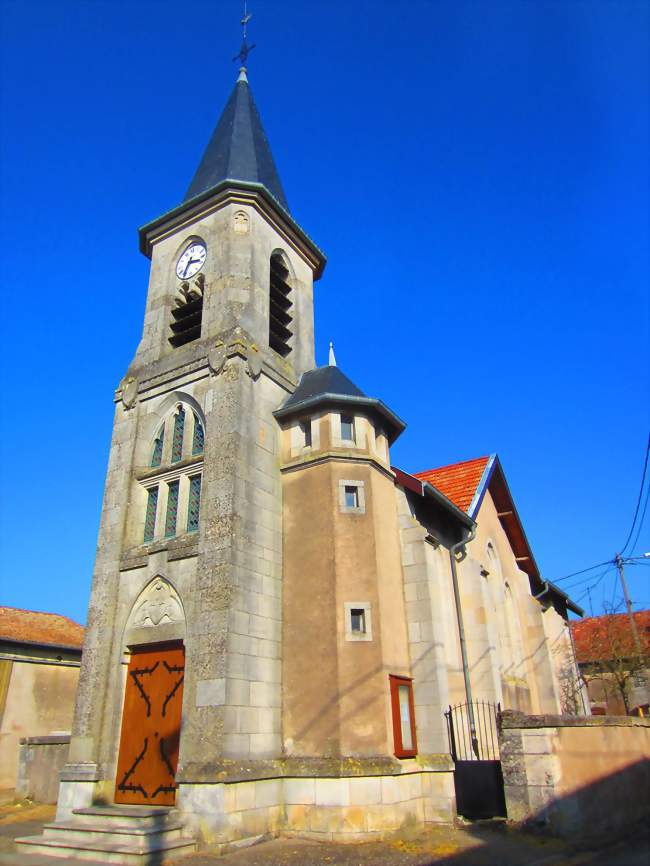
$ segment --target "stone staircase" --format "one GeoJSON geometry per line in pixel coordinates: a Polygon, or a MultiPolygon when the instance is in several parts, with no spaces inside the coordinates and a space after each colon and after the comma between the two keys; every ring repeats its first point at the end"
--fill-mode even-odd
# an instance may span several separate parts
{"type": "Polygon", "coordinates": [[[72,819],[45,825],[41,836],[22,837],[15,840],[19,852],[80,861],[151,866],[192,853],[196,850],[196,841],[182,836],[183,826],[176,809],[161,807],[120,806],[116,805],[74,809],[72,819]]]}

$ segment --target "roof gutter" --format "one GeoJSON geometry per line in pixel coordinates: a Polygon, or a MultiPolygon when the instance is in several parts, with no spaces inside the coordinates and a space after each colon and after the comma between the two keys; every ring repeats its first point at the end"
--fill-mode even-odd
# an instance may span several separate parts
{"type": "Polygon", "coordinates": [[[475,521],[467,514],[463,510],[458,508],[449,498],[428,482],[424,482],[395,466],[391,466],[391,470],[395,476],[395,482],[419,496],[424,498],[426,496],[432,499],[443,508],[447,511],[466,528],[471,530],[475,525],[475,521]]]}
{"type": "Polygon", "coordinates": [[[293,415],[322,404],[344,404],[360,406],[375,410],[379,414],[393,427],[392,433],[389,438],[391,443],[401,434],[406,427],[406,423],[396,415],[381,401],[375,398],[331,393],[318,394],[288,406],[279,408],[273,412],[274,418],[281,418],[293,415]]]}
{"type": "Polygon", "coordinates": [[[218,194],[230,189],[238,189],[258,195],[269,205],[271,205],[276,212],[288,225],[310,251],[316,263],[314,278],[319,279],[323,272],[327,260],[324,253],[304,231],[287,211],[265,186],[259,183],[227,178],[205,191],[183,202],[179,205],[144,225],[138,230],[140,242],[140,251],[150,259],[152,247],[150,237],[151,233],[167,223],[178,219],[186,210],[199,207],[205,202],[218,194]]]}
{"type": "Polygon", "coordinates": [[[8,637],[0,635],[0,644],[5,643],[29,647],[39,647],[56,650],[64,650],[81,654],[82,650],[82,645],[63,644],[43,641],[33,641],[8,637]]]}
{"type": "MultiPolygon", "coordinates": [[[[476,523],[469,515],[457,506],[448,498],[427,481],[422,483],[423,489],[423,493],[433,499],[453,513],[456,518],[463,523],[466,528],[475,531],[476,523]]],[[[473,540],[468,538],[467,540],[473,540]]]]}
{"type": "Polygon", "coordinates": [[[584,616],[584,609],[580,608],[576,603],[572,601],[570,597],[552,582],[544,580],[542,590],[538,593],[531,596],[536,600],[538,600],[547,593],[559,595],[565,602],[568,609],[580,616],[584,616]]]}

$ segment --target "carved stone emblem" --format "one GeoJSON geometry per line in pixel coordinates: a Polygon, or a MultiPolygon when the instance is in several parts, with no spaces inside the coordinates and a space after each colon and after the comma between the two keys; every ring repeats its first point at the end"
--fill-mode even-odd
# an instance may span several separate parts
{"type": "Polygon", "coordinates": [[[132,409],[137,400],[138,388],[138,382],[136,378],[132,376],[128,376],[122,383],[122,401],[125,409],[132,409]]]}
{"type": "Polygon", "coordinates": [[[155,627],[163,624],[181,622],[184,618],[183,611],[177,595],[172,586],[166,581],[161,578],[156,578],[145,590],[142,599],[135,609],[132,620],[132,625],[136,627],[155,627]]]}
{"type": "Polygon", "coordinates": [[[210,369],[214,375],[218,375],[223,369],[226,359],[227,354],[225,345],[221,343],[210,349],[208,355],[208,362],[210,369]]]}
{"type": "Polygon", "coordinates": [[[233,228],[235,233],[242,234],[247,234],[249,230],[249,219],[247,215],[244,211],[236,211],[233,217],[233,228]]]}

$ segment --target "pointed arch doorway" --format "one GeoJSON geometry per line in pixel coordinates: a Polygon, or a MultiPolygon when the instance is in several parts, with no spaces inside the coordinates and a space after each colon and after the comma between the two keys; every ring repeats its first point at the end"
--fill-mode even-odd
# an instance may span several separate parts
{"type": "Polygon", "coordinates": [[[185,660],[183,644],[178,643],[139,647],[133,649],[127,676],[116,779],[115,803],[150,805],[174,805],[176,786],[175,779],[179,753],[182,699],[185,660]]]}
{"type": "Polygon", "coordinates": [[[185,655],[181,631],[184,635],[184,616],[179,597],[170,583],[158,576],[143,591],[134,604],[126,629],[125,640],[129,647],[130,655],[126,678],[114,797],[115,803],[154,806],[174,806],[181,729],[185,655]]]}

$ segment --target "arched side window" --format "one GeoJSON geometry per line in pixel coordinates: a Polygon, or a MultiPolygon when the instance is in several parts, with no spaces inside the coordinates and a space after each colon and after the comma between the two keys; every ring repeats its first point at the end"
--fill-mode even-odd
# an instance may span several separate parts
{"type": "Polygon", "coordinates": [[[510,584],[506,581],[504,585],[505,616],[509,639],[511,658],[511,668],[509,672],[512,677],[522,677],[525,668],[524,651],[524,647],[520,620],[517,605],[510,584]]]}
{"type": "Polygon", "coordinates": [[[175,416],[174,421],[171,462],[174,463],[180,461],[183,455],[183,442],[185,422],[185,411],[182,405],[180,405],[175,416]]]}
{"type": "Polygon", "coordinates": [[[146,502],[144,506],[142,541],[146,544],[199,530],[202,470],[205,434],[203,424],[196,410],[179,402],[162,424],[152,445],[150,467],[159,471],[148,473],[142,484],[146,492],[146,502]],[[192,426],[189,430],[188,419],[192,426]]]}
{"type": "Polygon", "coordinates": [[[175,348],[199,339],[201,335],[203,304],[205,284],[205,274],[200,272],[206,260],[207,250],[205,243],[197,237],[187,239],[185,249],[181,253],[176,266],[176,275],[180,281],[171,312],[169,343],[175,348]]]}
{"type": "Polygon", "coordinates": [[[192,455],[198,455],[203,454],[204,448],[204,432],[202,424],[196,413],[193,413],[194,421],[194,426],[192,450],[192,455]]]}
{"type": "Polygon", "coordinates": [[[269,347],[285,358],[291,351],[290,341],[292,334],[290,328],[292,321],[292,293],[289,281],[289,271],[284,258],[280,252],[274,252],[270,260],[269,315],[269,347]]]}
{"type": "Polygon", "coordinates": [[[150,465],[152,468],[161,466],[163,449],[164,443],[164,437],[165,425],[163,424],[160,428],[154,443],[150,465]]]}

